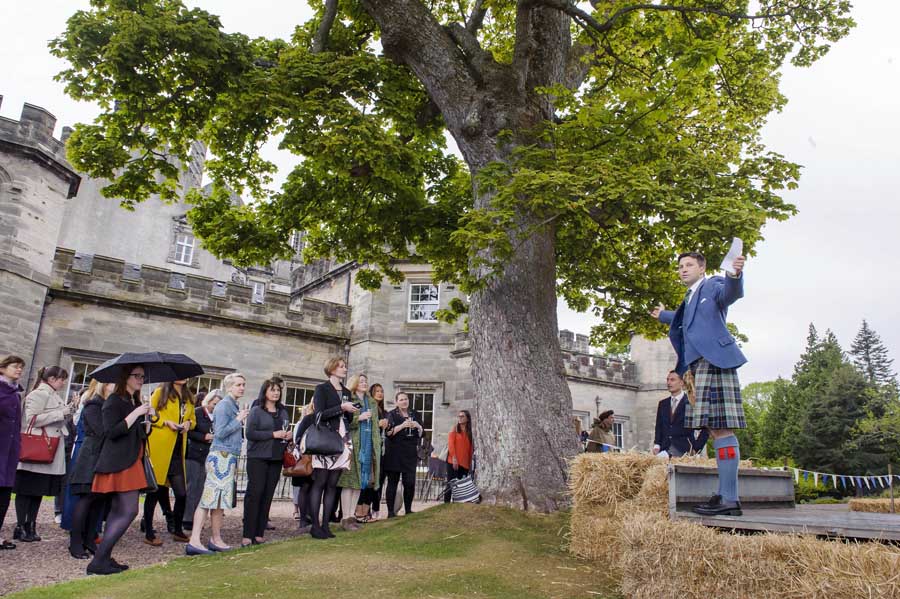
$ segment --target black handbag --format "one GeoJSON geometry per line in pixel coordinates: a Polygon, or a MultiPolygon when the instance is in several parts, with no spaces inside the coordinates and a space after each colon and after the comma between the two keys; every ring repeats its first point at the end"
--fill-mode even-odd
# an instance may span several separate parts
{"type": "Polygon", "coordinates": [[[331,455],[342,454],[344,447],[344,442],[339,433],[326,426],[321,423],[321,413],[316,416],[316,422],[309,427],[304,436],[304,453],[307,455],[331,455]]]}
{"type": "Polygon", "coordinates": [[[155,493],[158,489],[158,484],[155,475],[152,463],[150,459],[147,444],[145,443],[142,459],[144,474],[146,482],[146,486],[142,491],[146,493],[155,493]]]}

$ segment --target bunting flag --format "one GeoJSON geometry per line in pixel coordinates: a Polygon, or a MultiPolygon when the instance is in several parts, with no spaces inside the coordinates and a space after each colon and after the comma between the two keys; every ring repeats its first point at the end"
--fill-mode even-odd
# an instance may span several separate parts
{"type": "Polygon", "coordinates": [[[818,486],[818,480],[819,474],[818,472],[814,472],[814,484],[817,488],[818,486]]]}
{"type": "Polygon", "coordinates": [[[864,477],[863,480],[865,484],[868,489],[871,489],[869,478],[870,477],[864,477]]]}
{"type": "Polygon", "coordinates": [[[846,477],[842,476],[838,477],[840,478],[841,484],[843,488],[846,488],[846,477]]]}
{"type": "Polygon", "coordinates": [[[827,486],[830,480],[836,490],[838,487],[838,481],[843,488],[847,488],[849,478],[849,486],[860,488],[864,486],[870,490],[878,490],[878,484],[883,488],[892,488],[894,485],[894,476],[900,481],[900,474],[892,475],[870,475],[864,476],[831,474],[805,470],[798,468],[786,467],[779,470],[793,470],[795,484],[799,484],[801,475],[804,481],[809,481],[810,475],[812,475],[814,486],[818,487],[820,479],[823,485],[827,486]]]}
{"type": "Polygon", "coordinates": [[[794,470],[794,474],[795,482],[799,484],[799,470],[795,468],[794,470]]]}
{"type": "Polygon", "coordinates": [[[803,477],[804,481],[808,481],[809,472],[804,470],[803,473],[803,477]]]}

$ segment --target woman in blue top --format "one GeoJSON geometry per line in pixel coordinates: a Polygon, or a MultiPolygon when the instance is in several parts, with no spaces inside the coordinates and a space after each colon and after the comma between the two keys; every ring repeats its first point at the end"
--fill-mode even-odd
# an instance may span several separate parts
{"type": "Polygon", "coordinates": [[[237,459],[241,452],[243,436],[242,426],[250,410],[240,408],[238,401],[245,394],[246,378],[241,373],[233,373],[226,376],[223,383],[224,398],[217,404],[213,413],[213,439],[206,463],[206,479],[200,503],[194,515],[192,533],[185,550],[187,555],[199,555],[231,549],[220,536],[224,517],[224,509],[234,506],[234,487],[237,459]],[[211,533],[208,548],[203,547],[201,536],[207,511],[211,520],[211,533]]]}

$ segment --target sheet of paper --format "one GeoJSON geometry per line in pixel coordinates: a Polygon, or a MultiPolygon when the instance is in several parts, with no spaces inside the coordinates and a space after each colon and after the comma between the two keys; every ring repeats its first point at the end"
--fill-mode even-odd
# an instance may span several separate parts
{"type": "Polygon", "coordinates": [[[743,247],[743,243],[740,238],[734,237],[729,250],[722,262],[720,270],[724,271],[731,275],[735,274],[733,263],[736,258],[742,255],[743,247]]]}

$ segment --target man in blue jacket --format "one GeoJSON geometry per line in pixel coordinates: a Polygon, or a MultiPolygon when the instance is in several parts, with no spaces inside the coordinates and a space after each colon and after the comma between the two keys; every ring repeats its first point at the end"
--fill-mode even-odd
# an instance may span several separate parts
{"type": "Polygon", "coordinates": [[[669,337],[677,354],[678,362],[675,370],[682,376],[689,371],[693,378],[696,398],[692,405],[685,406],[685,427],[693,429],[709,428],[718,465],[719,491],[706,503],[693,508],[695,512],[705,515],[741,515],[738,488],[739,443],[732,430],[746,427],[741,399],[737,369],[747,361],[726,327],[727,308],[743,296],[743,269],[745,262],[744,256],[735,258],[733,272],[724,277],[705,278],[706,258],[698,252],[682,253],[678,259],[678,272],[680,280],[687,288],[684,300],[674,312],[660,305],[651,312],[652,316],[669,325],[669,337]]]}
{"type": "Polygon", "coordinates": [[[709,436],[708,430],[699,431],[685,427],[685,413],[688,402],[684,391],[682,377],[673,369],[668,374],[666,382],[670,396],[661,400],[658,404],[653,452],[654,456],[664,450],[670,457],[677,457],[701,452],[704,448],[709,436]]]}

